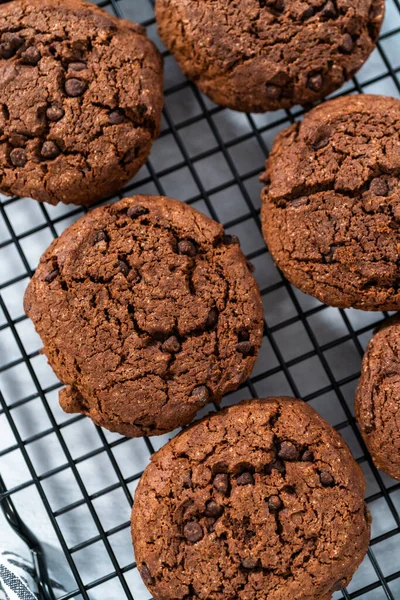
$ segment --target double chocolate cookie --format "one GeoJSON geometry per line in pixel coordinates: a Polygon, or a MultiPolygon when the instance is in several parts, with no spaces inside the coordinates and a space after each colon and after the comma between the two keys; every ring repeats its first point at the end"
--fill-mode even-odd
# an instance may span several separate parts
{"type": "Polygon", "coordinates": [[[314,296],[326,304],[339,307],[354,307],[366,310],[396,310],[400,308],[399,274],[400,242],[400,100],[381,96],[357,95],[334,100],[317,107],[306,115],[302,123],[297,123],[277,136],[262,179],[267,184],[262,194],[262,221],[264,236],[270,251],[278,266],[289,280],[303,291],[314,296]]]}
{"type": "Polygon", "coordinates": [[[219,402],[224,394],[236,389],[251,373],[261,344],[263,329],[263,310],[259,291],[235,236],[226,235],[221,225],[185,204],[165,198],[138,196],[93,211],[72,225],[46,251],[26,292],[25,307],[44,343],[44,352],[60,380],[66,384],[60,395],[61,404],[65,411],[86,413],[97,424],[129,436],[164,433],[189,422],[198,410],[211,401],[219,402]]]}
{"type": "Polygon", "coordinates": [[[370,532],[370,517],[364,501],[365,483],[362,473],[339,434],[310,407],[301,401],[287,398],[272,398],[242,403],[203,419],[176,437],[153,456],[137,488],[132,516],[132,530],[136,561],[144,581],[156,600],[257,600],[264,598],[271,600],[329,600],[334,592],[346,586],[367,551],[370,532]]]}
{"type": "Polygon", "coordinates": [[[393,478],[400,480],[400,316],[395,316],[387,321],[377,330],[369,343],[363,360],[361,376],[356,395],[355,404],[356,415],[363,436],[375,465],[393,478]]]}
{"type": "Polygon", "coordinates": [[[137,172],[147,158],[154,138],[158,135],[163,101],[161,57],[141,26],[115,18],[94,5],[76,0],[13,0],[0,6],[0,191],[5,194],[27,196],[53,204],[60,202],[88,205],[99,199],[114,193],[137,172]]]}
{"type": "Polygon", "coordinates": [[[314,102],[341,87],[344,82],[352,77],[365,61],[375,46],[384,16],[384,0],[269,0],[240,0],[233,2],[222,0],[156,0],[156,15],[160,36],[183,70],[214,102],[240,111],[259,112],[314,102]]]}

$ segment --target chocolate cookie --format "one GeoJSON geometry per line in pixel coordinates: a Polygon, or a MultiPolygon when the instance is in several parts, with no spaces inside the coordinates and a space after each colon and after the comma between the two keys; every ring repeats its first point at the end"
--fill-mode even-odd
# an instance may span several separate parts
{"type": "Polygon", "coordinates": [[[222,600],[330,600],[334,591],[346,586],[367,551],[370,531],[370,517],[364,501],[365,483],[362,473],[339,434],[310,407],[301,401],[288,398],[272,398],[242,403],[208,417],[188,428],[154,455],[137,488],[132,516],[132,530],[136,561],[144,581],[156,600],[181,600],[185,599],[222,600]]]}
{"type": "Polygon", "coordinates": [[[288,279],[303,291],[314,296],[326,304],[339,307],[354,307],[366,310],[396,310],[400,308],[399,274],[400,244],[399,220],[400,216],[400,101],[393,98],[361,95],[340,98],[326,103],[309,112],[302,123],[297,123],[279,135],[276,139],[262,179],[267,185],[262,194],[262,220],[264,237],[277,264],[288,279]]]}
{"type": "Polygon", "coordinates": [[[394,478],[400,480],[400,316],[395,316],[383,324],[375,333],[370,341],[363,359],[361,376],[356,395],[355,402],[356,416],[360,426],[362,434],[376,466],[394,478]]]}
{"type": "Polygon", "coordinates": [[[352,77],[365,61],[375,46],[384,16],[384,0],[279,0],[238,0],[234,2],[223,0],[156,0],[156,15],[160,36],[183,70],[214,102],[233,109],[250,112],[261,112],[314,102],[341,87],[344,82],[352,77]]]}
{"type": "Polygon", "coordinates": [[[14,0],[0,6],[0,189],[2,193],[30,197],[53,204],[60,202],[88,205],[119,190],[142,166],[159,131],[163,98],[161,57],[141,26],[115,18],[94,5],[76,0],[14,0]]]}
{"type": "Polygon", "coordinates": [[[26,292],[25,307],[44,343],[44,352],[60,380],[67,385],[60,395],[61,404],[65,411],[86,413],[97,424],[129,436],[164,433],[189,422],[198,410],[211,401],[219,402],[224,394],[234,390],[251,374],[263,335],[263,312],[259,291],[235,236],[225,235],[221,225],[183,203],[168,198],[137,196],[93,211],[72,225],[46,251],[26,292]]]}

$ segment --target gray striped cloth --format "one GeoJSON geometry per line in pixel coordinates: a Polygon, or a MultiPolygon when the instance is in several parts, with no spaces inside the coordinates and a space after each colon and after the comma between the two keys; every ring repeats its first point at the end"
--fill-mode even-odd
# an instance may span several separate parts
{"type": "MultiPolygon", "coordinates": [[[[35,571],[31,562],[12,552],[7,551],[0,549],[0,600],[39,600],[35,578],[35,571]]],[[[50,583],[53,589],[59,597],[65,593],[65,589],[56,581],[50,579],[50,583]]]]}
{"type": "MultiPolygon", "coordinates": [[[[39,600],[35,578],[35,571],[31,562],[12,552],[5,551],[0,548],[0,600],[39,600]]],[[[61,596],[66,590],[56,581],[50,579],[50,583],[57,596],[61,596]]]]}
{"type": "Polygon", "coordinates": [[[0,600],[38,600],[36,585],[34,579],[34,571],[31,563],[30,563],[23,558],[11,552],[3,551],[0,548],[0,600]]]}

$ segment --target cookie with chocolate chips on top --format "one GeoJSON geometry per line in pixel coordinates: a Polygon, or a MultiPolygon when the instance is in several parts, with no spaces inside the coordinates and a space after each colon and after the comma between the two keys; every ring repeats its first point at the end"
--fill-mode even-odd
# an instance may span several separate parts
{"type": "Polygon", "coordinates": [[[400,481],[400,315],[395,315],[378,327],[369,343],[362,362],[361,376],[357,390],[355,401],[355,412],[364,439],[375,465],[391,477],[400,481]]]}
{"type": "Polygon", "coordinates": [[[139,169],[148,157],[152,143],[159,131],[163,101],[161,56],[141,26],[114,17],[98,7],[80,0],[13,0],[0,5],[0,191],[7,195],[27,196],[51,204],[60,202],[87,205],[117,192],[139,169]]]}
{"type": "Polygon", "coordinates": [[[384,15],[384,0],[279,0],[238,0],[234,2],[223,0],[156,0],[156,16],[160,36],[185,73],[216,103],[237,110],[249,112],[262,112],[312,103],[337,90],[358,71],[375,47],[384,15]]]}
{"type": "Polygon", "coordinates": [[[136,492],[132,515],[132,533],[137,565],[145,583],[155,600],[261,600],[330,600],[334,592],[346,586],[367,552],[370,533],[370,517],[364,499],[366,485],[362,472],[339,434],[309,406],[299,400],[287,398],[270,398],[245,402],[209,416],[186,429],[153,456],[141,479],[136,492]]]}
{"type": "Polygon", "coordinates": [[[295,124],[278,135],[271,151],[262,180],[266,185],[262,193],[262,222],[263,234],[273,258],[288,280],[304,292],[316,297],[323,303],[342,308],[351,307],[367,310],[400,310],[400,282],[399,271],[400,249],[400,101],[390,97],[366,95],[355,95],[340,98],[324,103],[306,114],[303,122],[295,124]]]}
{"type": "Polygon", "coordinates": [[[97,424],[129,436],[161,434],[188,423],[199,410],[210,402],[219,402],[224,394],[237,389],[249,376],[255,363],[263,334],[263,313],[260,293],[235,236],[226,235],[221,225],[183,203],[162,197],[137,196],[109,206],[100,207],[79,220],[54,241],[42,258],[25,295],[25,308],[43,341],[45,354],[58,377],[67,386],[60,392],[60,402],[65,411],[85,413],[97,424]]]}

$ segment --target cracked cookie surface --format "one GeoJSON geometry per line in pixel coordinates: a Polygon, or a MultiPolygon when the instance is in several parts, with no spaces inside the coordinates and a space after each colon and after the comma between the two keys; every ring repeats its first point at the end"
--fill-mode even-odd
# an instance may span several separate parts
{"type": "Polygon", "coordinates": [[[374,462],[377,467],[385,472],[391,477],[400,480],[400,318],[396,316],[387,321],[377,329],[369,343],[363,359],[361,376],[356,395],[355,402],[356,415],[364,439],[374,462]]]}
{"type": "Polygon", "coordinates": [[[276,263],[290,281],[304,292],[314,296],[326,304],[339,307],[352,307],[368,310],[398,310],[400,306],[399,273],[400,247],[400,101],[389,97],[360,95],[337,99],[326,103],[307,113],[303,121],[278,134],[261,180],[267,184],[262,193],[262,221],[264,237],[276,263]]]}
{"type": "Polygon", "coordinates": [[[375,47],[384,15],[384,0],[240,0],[236,1],[216,0],[156,0],[156,15],[160,36],[183,70],[214,102],[233,109],[250,112],[263,112],[317,101],[337,89],[355,74],[375,47]]]}
{"type": "Polygon", "coordinates": [[[116,192],[134,175],[146,160],[154,138],[158,135],[163,101],[161,56],[141,26],[115,18],[96,6],[76,0],[14,0],[0,6],[0,191],[8,195],[28,196],[54,205],[60,202],[87,205],[116,192]]]}
{"type": "Polygon", "coordinates": [[[60,380],[67,386],[60,394],[61,406],[68,412],[81,412],[91,417],[95,423],[129,436],[164,433],[189,422],[200,408],[213,401],[219,402],[224,394],[234,390],[251,374],[263,335],[263,314],[260,293],[235,236],[225,235],[221,225],[181,202],[161,197],[137,196],[95,210],[72,225],[46,251],[26,292],[25,308],[43,341],[45,354],[60,380]]]}
{"type": "Polygon", "coordinates": [[[298,400],[287,398],[270,398],[245,402],[207,417],[185,430],[154,455],[137,488],[132,515],[132,531],[136,561],[144,581],[156,600],[186,600],[198,598],[204,600],[288,600],[329,600],[334,592],[346,586],[367,551],[370,529],[370,517],[364,501],[365,483],[362,473],[339,434],[309,406],[298,400]]]}

